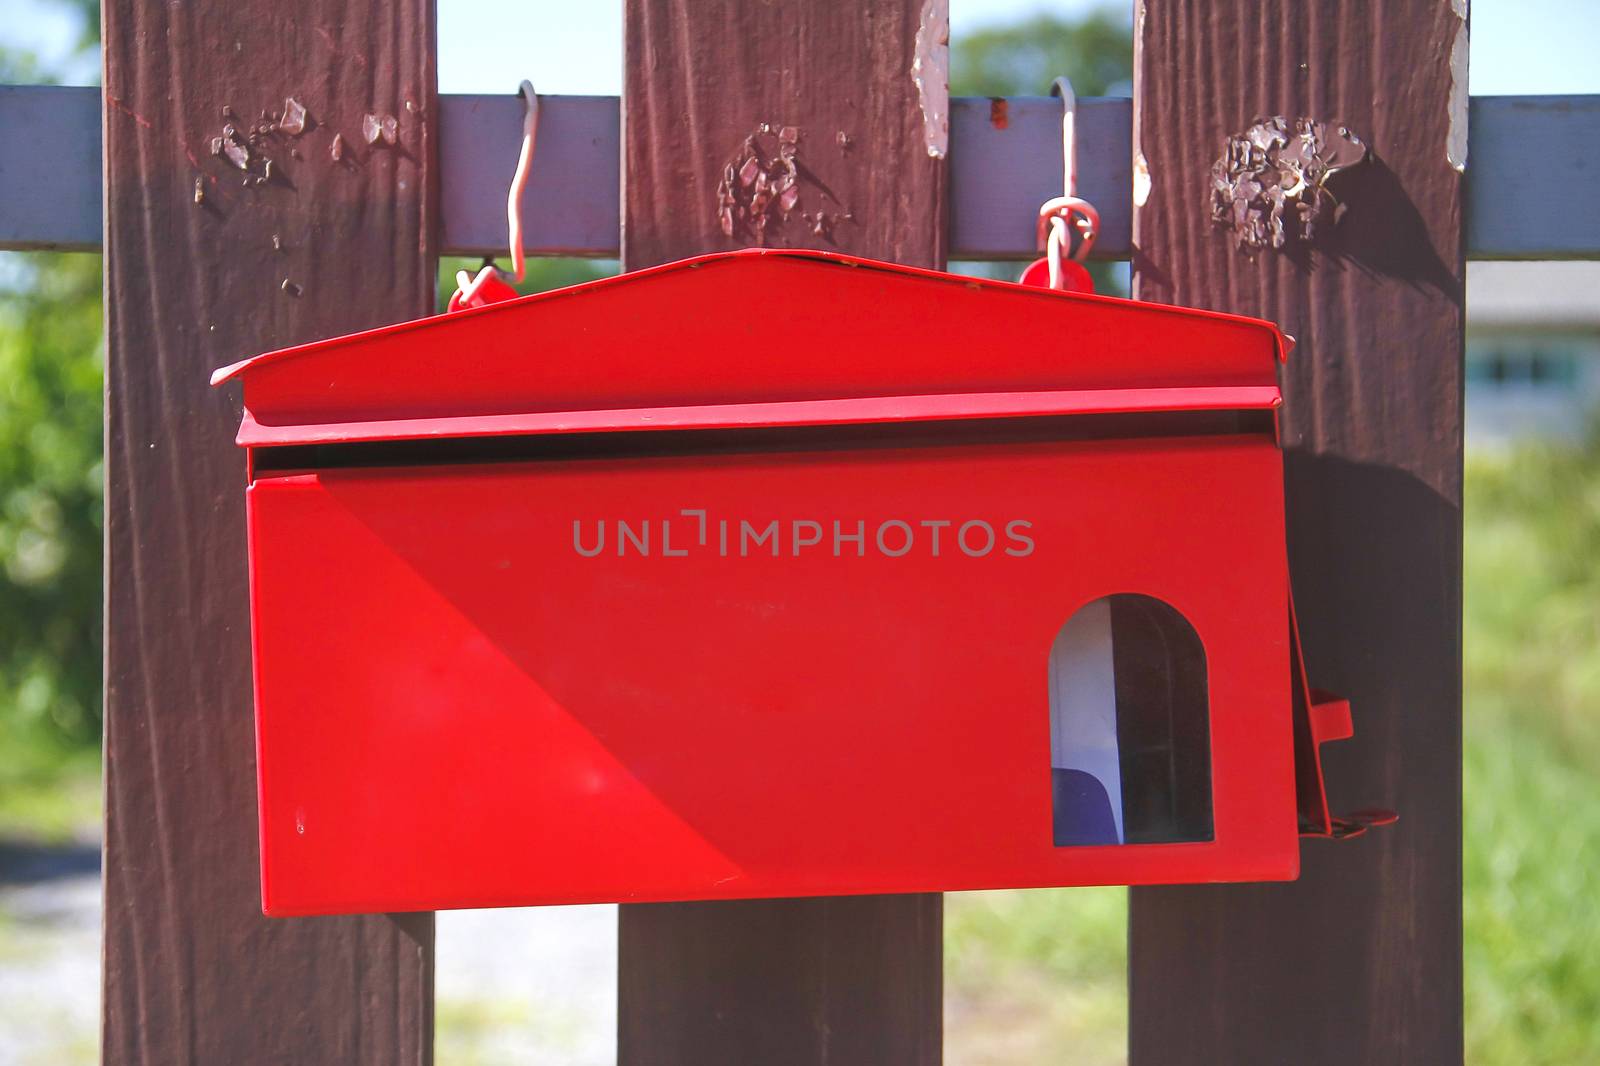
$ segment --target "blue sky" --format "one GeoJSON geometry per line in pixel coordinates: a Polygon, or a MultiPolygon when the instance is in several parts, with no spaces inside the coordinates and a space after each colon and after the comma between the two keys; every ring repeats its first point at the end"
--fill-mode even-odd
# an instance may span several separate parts
{"type": "MultiPolygon", "coordinates": [[[[621,1],[612,0],[439,0],[440,83],[445,92],[511,92],[522,77],[530,77],[541,92],[617,94],[620,87],[621,43],[621,1]],[[496,26],[493,35],[482,32],[491,22],[496,26]]],[[[1600,0],[1477,0],[1472,5],[1471,89],[1480,94],[1558,93],[1600,93],[1600,0]]],[[[1040,11],[1080,13],[1102,5],[1093,0],[951,0],[953,36],[993,22],[1009,21],[1040,11]]]]}
{"type": "MultiPolygon", "coordinates": [[[[512,92],[522,77],[531,78],[541,92],[617,94],[620,87],[622,0],[439,0],[440,84],[444,92],[512,92]]],[[[1471,91],[1479,95],[1600,92],[1600,0],[1477,0],[1472,5],[1471,91]]],[[[65,64],[62,57],[76,32],[69,15],[41,0],[5,0],[11,16],[0,27],[0,42],[34,48],[64,70],[68,82],[89,83],[96,77],[93,61],[65,64]]],[[[951,0],[953,32],[956,36],[988,23],[1008,21],[1039,11],[1079,13],[1100,5],[1094,0],[951,0]]]]}

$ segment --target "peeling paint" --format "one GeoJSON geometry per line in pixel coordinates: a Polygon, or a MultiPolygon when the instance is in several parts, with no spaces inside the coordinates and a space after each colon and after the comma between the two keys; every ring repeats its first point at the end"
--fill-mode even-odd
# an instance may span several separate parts
{"type": "MultiPolygon", "coordinates": [[[[273,152],[284,147],[284,137],[301,134],[315,124],[306,110],[294,97],[288,97],[283,111],[267,108],[261,109],[257,121],[245,121],[231,104],[222,104],[219,109],[223,122],[220,135],[209,138],[209,154],[224,161],[238,171],[242,188],[261,186],[273,182],[275,173],[281,173],[282,161],[274,158],[273,152]]],[[[199,163],[185,147],[185,153],[198,169],[199,163]]]]}
{"type": "Polygon", "coordinates": [[[1469,29],[1468,24],[1469,0],[1450,0],[1452,10],[1459,20],[1449,59],[1451,79],[1446,147],[1448,163],[1459,173],[1465,170],[1468,152],[1469,82],[1469,29]]]}
{"type": "MultiPolygon", "coordinates": [[[[1147,159],[1142,150],[1142,109],[1136,107],[1134,116],[1132,154],[1132,199],[1135,209],[1144,207],[1148,201],[1152,191],[1152,179],[1147,159]]],[[[1144,0],[1139,0],[1135,7],[1134,18],[1134,41],[1142,42],[1146,26],[1146,5],[1144,0]]],[[[1136,69],[1135,74],[1136,85],[1140,74],[1136,69]]],[[[1136,55],[1141,45],[1136,44],[1136,55]]],[[[1138,218],[1136,213],[1135,224],[1137,228],[1138,218]]]]}
{"type": "Polygon", "coordinates": [[[146,118],[130,107],[121,99],[108,93],[106,97],[107,102],[116,110],[133,119],[138,126],[147,130],[153,128],[152,123],[146,118]]]}
{"type": "Polygon", "coordinates": [[[366,143],[375,147],[394,146],[398,141],[398,122],[392,114],[369,113],[363,116],[362,125],[362,135],[366,143]]]}
{"type": "Polygon", "coordinates": [[[1212,168],[1211,213],[1214,224],[1231,229],[1237,247],[1251,254],[1266,248],[1282,249],[1291,238],[1310,243],[1327,221],[1337,225],[1347,208],[1325,186],[1338,173],[1365,162],[1370,154],[1363,139],[1347,128],[1304,117],[1292,119],[1279,115],[1257,119],[1247,130],[1230,136],[1212,168]]]}
{"type": "Polygon", "coordinates": [[[1152,186],[1152,181],[1147,160],[1142,151],[1135,151],[1132,166],[1133,203],[1136,208],[1143,208],[1148,201],[1152,186]]]}
{"type": "Polygon", "coordinates": [[[231,163],[239,170],[247,170],[249,166],[251,153],[247,142],[237,134],[237,128],[230,123],[224,127],[224,142],[222,146],[222,152],[231,163]]]}
{"type": "MultiPolygon", "coordinates": [[[[737,241],[749,241],[760,246],[778,237],[793,215],[808,225],[811,235],[830,241],[836,224],[854,220],[850,211],[827,211],[822,205],[835,198],[819,178],[801,164],[799,157],[804,131],[798,126],[762,122],[745,138],[737,152],[724,164],[716,193],[716,215],[722,235],[737,241]],[[817,210],[808,213],[801,202],[802,186],[810,189],[817,210]]],[[[841,153],[849,150],[852,138],[842,129],[834,137],[841,153]]]]}
{"type": "Polygon", "coordinates": [[[308,110],[292,96],[286,99],[283,113],[277,124],[278,129],[291,136],[297,136],[305,132],[309,124],[308,110]]]}
{"type": "Polygon", "coordinates": [[[949,120],[949,17],[948,0],[924,0],[914,46],[914,56],[911,72],[923,118],[924,141],[928,156],[942,160],[948,152],[949,120]]]}

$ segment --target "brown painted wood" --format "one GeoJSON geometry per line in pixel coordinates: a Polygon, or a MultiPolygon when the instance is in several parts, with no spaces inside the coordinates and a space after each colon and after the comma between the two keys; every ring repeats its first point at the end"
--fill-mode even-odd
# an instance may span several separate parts
{"type": "Polygon", "coordinates": [[[911,71],[923,6],[944,9],[942,0],[817,0],[804,4],[747,3],[740,0],[626,0],[623,108],[623,260],[629,270],[691,255],[751,245],[828,248],[916,266],[943,266],[946,244],[946,166],[928,155],[924,119],[911,71]],[[786,223],[770,225],[759,242],[746,231],[727,238],[719,227],[717,190],[727,163],[739,157],[743,143],[753,133],[767,156],[776,153],[779,132],[786,126],[799,132],[800,201],[786,223]],[[813,219],[825,215],[820,235],[813,219]]]}
{"type": "Polygon", "coordinates": [[[942,896],[925,894],[623,906],[619,931],[619,1062],[624,1066],[689,1066],[710,1063],[816,1066],[823,1064],[936,1064],[942,1060],[942,896]]]}
{"type": "Polygon", "coordinates": [[[1451,85],[1448,58],[1463,24],[1446,2],[1406,0],[1382,4],[1244,0],[1145,0],[1136,34],[1136,147],[1148,162],[1151,195],[1135,217],[1135,287],[1140,298],[1268,316],[1300,340],[1284,371],[1291,566],[1312,682],[1353,698],[1356,737],[1324,749],[1334,810],[1370,805],[1398,808],[1400,823],[1347,842],[1307,841],[1297,884],[1143,889],[1132,892],[1130,1061],[1134,1066],[1462,1062],[1460,672],[1463,269],[1462,180],[1447,159],[1451,85]],[[1208,217],[1210,167],[1229,134],[1273,113],[1343,123],[1367,140],[1378,158],[1332,185],[1349,212],[1319,250],[1241,255],[1208,217]]]}
{"type": "MultiPolygon", "coordinates": [[[[943,266],[946,229],[945,166],[927,154],[923,116],[910,72],[923,5],[913,0],[829,0],[806,4],[759,4],[728,0],[625,0],[623,263],[631,270],[676,258],[757,243],[748,227],[725,237],[718,214],[718,185],[752,133],[769,164],[786,126],[795,128],[800,198],[787,220],[775,220],[760,236],[766,245],[831,248],[921,266],[943,266]]],[[[688,1066],[705,1063],[819,1064],[834,1063],[930,1064],[940,1062],[942,1031],[942,899],[938,894],[624,906],[619,929],[619,1060],[626,1066],[688,1066]]],[[[760,307],[734,309],[759,319],[760,307]]],[[[773,358],[803,357],[775,350],[773,358]]]]}
{"type": "Polygon", "coordinates": [[[105,86],[107,401],[106,813],[103,1053],[106,1063],[428,1063],[432,1057],[432,915],[269,921],[260,915],[244,519],[245,456],[231,442],[239,420],[238,391],[209,389],[209,370],[261,350],[429,313],[434,305],[434,5],[426,0],[177,5],[112,0],[104,6],[105,86]],[[209,151],[230,106],[241,128],[292,94],[309,109],[314,126],[298,137],[271,136],[261,146],[275,161],[269,183],[245,187],[239,169],[209,151]],[[362,142],[361,119],[368,110],[397,116],[399,144],[375,150],[362,142]],[[334,133],[343,136],[343,160],[331,158],[334,133]]]}

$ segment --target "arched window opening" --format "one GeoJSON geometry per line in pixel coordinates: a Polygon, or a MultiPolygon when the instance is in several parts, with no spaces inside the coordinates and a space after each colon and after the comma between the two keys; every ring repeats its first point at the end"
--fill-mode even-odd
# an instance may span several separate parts
{"type": "Polygon", "coordinates": [[[1178,610],[1150,596],[1118,593],[1086,604],[1061,627],[1051,648],[1049,663],[1053,839],[1056,846],[1163,843],[1208,840],[1213,838],[1207,677],[1204,647],[1194,629],[1178,610]]]}

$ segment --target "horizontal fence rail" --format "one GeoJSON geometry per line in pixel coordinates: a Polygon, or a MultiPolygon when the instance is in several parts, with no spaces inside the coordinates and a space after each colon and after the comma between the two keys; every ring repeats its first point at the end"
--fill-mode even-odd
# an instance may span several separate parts
{"type": "MultiPolygon", "coordinates": [[[[1600,172],[1600,96],[1473,97],[1470,113],[1467,200],[1467,254],[1474,259],[1600,259],[1600,202],[1579,194],[1588,176],[1600,172]]],[[[0,249],[98,250],[102,240],[101,91],[92,87],[0,86],[0,249]]],[[[961,98],[951,100],[950,253],[954,259],[1019,259],[1034,256],[1034,215],[1043,200],[1061,194],[1060,103],[1049,97],[961,98]]],[[[543,96],[538,148],[524,204],[526,249],[532,255],[614,257],[618,254],[620,119],[615,97],[543,96]]],[[[440,97],[443,254],[477,256],[504,252],[504,197],[519,145],[522,104],[519,96],[456,95],[440,97]]],[[[1079,100],[1079,192],[1098,206],[1103,224],[1096,256],[1113,260],[1131,255],[1131,100],[1107,98],[1079,100]]],[[[111,100],[112,115],[137,120],[124,103],[111,100]]],[[[716,206],[707,204],[708,226],[716,206]]]]}

